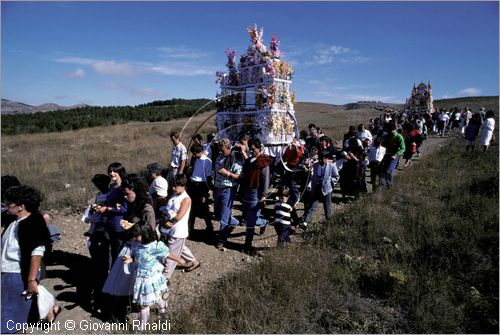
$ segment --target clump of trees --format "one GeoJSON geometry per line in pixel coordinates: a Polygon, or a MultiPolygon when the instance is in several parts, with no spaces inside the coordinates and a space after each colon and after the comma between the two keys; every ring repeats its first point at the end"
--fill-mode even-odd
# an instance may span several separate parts
{"type": "Polygon", "coordinates": [[[6,115],[2,117],[1,133],[5,135],[12,135],[24,133],[38,133],[57,132],[102,126],[107,126],[127,123],[132,121],[143,122],[155,122],[164,121],[191,116],[197,112],[203,112],[215,109],[215,104],[208,99],[172,99],[170,100],[159,100],[144,104],[133,106],[109,106],[105,107],[93,106],[84,107],[61,111],[43,112],[39,112],[32,114],[6,115]]]}

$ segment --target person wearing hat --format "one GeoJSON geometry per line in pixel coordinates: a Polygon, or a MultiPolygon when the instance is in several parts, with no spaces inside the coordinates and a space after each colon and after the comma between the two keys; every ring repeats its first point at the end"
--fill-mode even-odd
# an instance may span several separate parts
{"type": "Polygon", "coordinates": [[[320,158],[318,162],[313,165],[311,183],[311,202],[300,225],[303,229],[307,228],[308,223],[310,223],[315,209],[319,201],[323,202],[325,217],[328,221],[332,216],[332,211],[331,198],[334,185],[337,183],[340,177],[336,164],[332,163],[333,158],[327,149],[320,153],[320,158]]]}

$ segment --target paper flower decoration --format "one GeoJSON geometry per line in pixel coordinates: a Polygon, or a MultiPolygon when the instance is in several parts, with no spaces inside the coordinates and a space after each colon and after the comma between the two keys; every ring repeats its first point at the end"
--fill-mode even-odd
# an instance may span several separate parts
{"type": "Polygon", "coordinates": [[[246,29],[249,33],[252,42],[255,46],[258,51],[262,53],[266,52],[266,48],[262,42],[263,36],[263,28],[260,29],[260,32],[257,28],[257,27],[256,23],[254,26],[251,26],[246,29]]]}
{"type": "Polygon", "coordinates": [[[217,71],[216,74],[216,79],[215,83],[218,84],[223,84],[224,82],[225,73],[222,71],[217,71]]]}
{"type": "Polygon", "coordinates": [[[279,58],[281,55],[281,53],[279,49],[279,45],[280,43],[275,34],[272,34],[270,45],[271,55],[274,57],[279,58]]]}
{"type": "Polygon", "coordinates": [[[276,73],[272,60],[268,59],[266,65],[265,69],[267,73],[268,73],[271,78],[275,76],[276,73]]]}
{"type": "Polygon", "coordinates": [[[276,86],[273,84],[269,86],[268,95],[268,101],[271,107],[275,102],[276,86]]]}
{"type": "Polygon", "coordinates": [[[236,52],[235,50],[232,50],[228,48],[225,51],[226,54],[228,59],[228,63],[227,64],[228,68],[231,68],[235,66],[235,62],[236,52]]]}

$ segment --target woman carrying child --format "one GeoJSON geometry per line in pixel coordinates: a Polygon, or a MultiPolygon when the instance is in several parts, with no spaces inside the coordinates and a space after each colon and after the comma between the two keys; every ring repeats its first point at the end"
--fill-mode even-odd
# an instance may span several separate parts
{"type": "Polygon", "coordinates": [[[132,249],[131,255],[127,255],[123,256],[123,263],[128,264],[133,263],[135,270],[135,282],[133,288],[133,303],[140,305],[140,330],[146,330],[150,312],[150,306],[156,304],[160,305],[160,313],[166,313],[166,301],[168,289],[166,277],[162,273],[164,267],[163,264],[166,258],[174,261],[184,266],[186,265],[185,261],[177,256],[170,254],[169,249],[163,242],[159,241],[155,230],[148,223],[137,223],[131,229],[132,238],[137,242],[132,249]]]}
{"type": "Polygon", "coordinates": [[[119,259],[114,262],[102,290],[104,294],[108,294],[108,303],[106,311],[111,319],[121,320],[125,320],[126,316],[126,311],[129,304],[129,299],[132,294],[134,275],[133,269],[130,269],[121,262],[122,258],[131,254],[132,250],[136,243],[128,231],[136,225],[149,225],[154,231],[156,226],[154,210],[151,204],[151,200],[147,192],[147,185],[137,174],[129,174],[121,183],[121,187],[125,200],[124,206],[127,210],[120,221],[120,225],[123,230],[126,237],[124,245],[118,256],[119,259]]]}
{"type": "Polygon", "coordinates": [[[105,215],[107,219],[107,228],[110,236],[111,254],[112,261],[113,263],[116,259],[125,242],[126,237],[123,229],[120,224],[123,214],[127,212],[127,208],[121,187],[122,180],[126,178],[126,171],[124,166],[121,163],[115,162],[108,165],[108,174],[111,178],[112,183],[110,189],[106,196],[106,200],[104,204],[98,204],[95,209],[97,212],[105,215]]]}
{"type": "Polygon", "coordinates": [[[131,174],[122,182],[121,186],[127,206],[127,211],[123,216],[123,218],[120,223],[121,227],[126,230],[131,228],[133,224],[132,222],[137,221],[139,218],[143,224],[149,224],[154,230],[156,227],[156,218],[154,209],[152,203],[152,199],[148,192],[148,184],[136,174],[131,174]]]}

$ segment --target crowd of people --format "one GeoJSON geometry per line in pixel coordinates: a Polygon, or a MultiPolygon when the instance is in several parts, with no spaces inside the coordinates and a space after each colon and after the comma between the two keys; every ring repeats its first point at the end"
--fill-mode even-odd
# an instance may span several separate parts
{"type": "MultiPolygon", "coordinates": [[[[407,111],[386,112],[364,124],[349,127],[342,140],[335,142],[316,125],[311,124],[276,157],[271,156],[259,139],[243,135],[235,142],[209,134],[205,144],[200,134],[192,136],[188,151],[178,132],[169,133],[172,144],[171,159],[167,166],[154,162],[147,165],[144,173],[128,173],[119,161],[109,164],[106,174],[95,174],[91,180],[98,194],[81,219],[90,225],[86,233],[92,264],[92,303],[94,310],[104,319],[125,320],[131,304],[138,306],[142,328],[146,327],[151,306],[158,305],[160,313],[167,311],[169,282],[178,266],[188,272],[196,270],[202,263],[189,248],[188,236],[201,232],[195,229],[196,216],[204,221],[203,237],[219,249],[228,248],[228,237],[236,227],[245,227],[245,240],[240,249],[251,256],[257,254],[253,244],[256,227],[261,235],[268,226],[273,226],[277,234],[277,247],[283,247],[292,241],[291,236],[296,229],[306,230],[313,220],[317,204],[322,202],[325,219],[332,218],[332,197],[335,187],[339,188],[344,201],[357,198],[368,191],[367,175],[369,171],[372,191],[394,186],[394,171],[402,164],[408,168],[414,156],[422,155],[422,144],[430,133],[443,136],[452,131],[463,134],[468,150],[473,150],[478,135],[484,151],[490,146],[495,125],[493,112],[482,110],[474,114],[466,108],[462,111],[456,108],[450,114],[444,108],[435,113],[412,114],[407,111]],[[241,215],[236,215],[234,201],[242,203],[241,215]]],[[[3,320],[15,318],[27,320],[34,315],[29,301],[16,295],[24,290],[31,295],[36,295],[42,257],[49,249],[55,235],[49,231],[46,220],[40,211],[41,193],[34,188],[18,184],[7,187],[7,175],[2,180],[2,332],[7,332],[3,320]]],[[[53,320],[61,310],[56,305],[45,318],[53,320]]]]}

